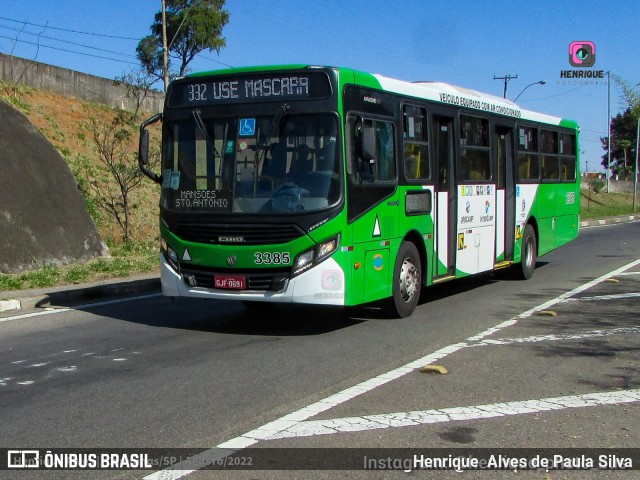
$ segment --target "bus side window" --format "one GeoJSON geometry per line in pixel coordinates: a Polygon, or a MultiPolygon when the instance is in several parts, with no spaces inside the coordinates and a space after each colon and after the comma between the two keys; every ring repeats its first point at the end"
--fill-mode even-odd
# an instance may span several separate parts
{"type": "Polygon", "coordinates": [[[428,150],[428,138],[426,109],[424,108],[405,104],[403,112],[404,165],[405,177],[409,180],[423,180],[430,179],[431,175],[428,150]]]}
{"type": "Polygon", "coordinates": [[[488,126],[488,120],[484,118],[466,115],[460,115],[460,141],[459,176],[460,180],[476,182],[481,181],[489,181],[491,178],[491,165],[489,145],[488,126]]]}

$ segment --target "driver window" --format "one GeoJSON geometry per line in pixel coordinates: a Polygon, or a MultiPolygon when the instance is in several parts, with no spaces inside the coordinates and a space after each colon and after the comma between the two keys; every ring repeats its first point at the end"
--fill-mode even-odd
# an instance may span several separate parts
{"type": "Polygon", "coordinates": [[[348,188],[348,217],[350,222],[393,193],[396,186],[397,173],[396,168],[395,137],[394,123],[385,121],[364,118],[351,114],[347,119],[346,140],[348,188]],[[366,129],[373,132],[373,141],[369,147],[363,147],[363,138],[366,129]],[[369,148],[373,151],[364,151],[369,148]]]}
{"type": "Polygon", "coordinates": [[[366,182],[374,183],[392,181],[396,179],[395,145],[394,138],[394,124],[389,122],[349,116],[348,122],[347,149],[349,153],[349,158],[347,169],[350,181],[359,184],[366,182]],[[362,139],[364,129],[373,129],[375,138],[375,150],[372,159],[367,159],[362,149],[362,139]]]}

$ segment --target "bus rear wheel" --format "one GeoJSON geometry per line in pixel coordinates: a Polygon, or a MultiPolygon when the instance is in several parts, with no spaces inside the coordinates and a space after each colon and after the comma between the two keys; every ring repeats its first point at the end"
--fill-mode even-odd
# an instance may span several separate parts
{"type": "Polygon", "coordinates": [[[402,318],[410,316],[416,308],[420,296],[421,286],[421,263],[420,256],[416,247],[412,242],[403,242],[400,247],[396,259],[393,276],[392,295],[390,307],[390,313],[398,317],[402,318]]]}
{"type": "Polygon", "coordinates": [[[523,234],[521,252],[521,262],[516,268],[518,278],[525,280],[530,279],[533,275],[536,266],[537,256],[537,243],[535,233],[533,227],[529,224],[525,226],[523,234]]]}

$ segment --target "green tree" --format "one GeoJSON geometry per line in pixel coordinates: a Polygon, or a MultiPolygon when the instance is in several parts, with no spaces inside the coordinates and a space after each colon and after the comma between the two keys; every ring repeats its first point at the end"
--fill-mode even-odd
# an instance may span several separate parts
{"type": "Polygon", "coordinates": [[[127,92],[127,97],[134,99],[135,105],[135,109],[133,115],[133,123],[137,123],[140,110],[145,99],[149,94],[152,89],[153,79],[146,71],[146,69],[130,69],[129,71],[124,73],[120,76],[115,78],[113,82],[115,86],[123,86],[127,92]]]}
{"type": "Polygon", "coordinates": [[[139,187],[143,178],[142,174],[137,165],[135,153],[131,147],[131,143],[136,133],[136,127],[133,123],[133,117],[131,113],[124,111],[117,111],[110,124],[95,116],[91,117],[86,125],[91,137],[93,147],[101,164],[91,172],[87,171],[89,188],[92,192],[92,201],[109,214],[113,216],[122,232],[122,238],[127,245],[130,241],[131,193],[139,187]]]}
{"type": "MultiPolygon", "coordinates": [[[[226,0],[166,0],[166,24],[170,77],[183,76],[187,69],[188,64],[203,50],[214,51],[219,54],[220,50],[226,46],[226,41],[222,34],[223,27],[229,22],[229,12],[223,9],[226,0]],[[173,68],[174,61],[179,65],[178,69],[173,68]]],[[[162,19],[162,11],[156,13],[154,22],[151,26],[151,34],[140,41],[136,49],[138,58],[143,68],[151,75],[161,80],[163,76],[162,19]]]]}
{"type": "MultiPolygon", "coordinates": [[[[611,120],[611,163],[608,169],[624,178],[633,178],[635,166],[635,153],[637,138],[637,127],[640,116],[640,93],[637,85],[633,85],[618,75],[611,75],[622,92],[621,100],[626,109],[623,114],[619,114],[611,120]]],[[[602,148],[606,151],[603,156],[602,165],[607,169],[607,154],[609,146],[606,137],[601,137],[602,148]]]]}
{"type": "MultiPolygon", "coordinates": [[[[622,114],[618,114],[612,118],[610,126],[611,130],[611,163],[609,166],[611,172],[620,175],[623,179],[633,174],[633,167],[635,156],[636,135],[637,127],[637,118],[632,112],[632,108],[627,108],[622,114]]],[[[607,165],[608,138],[607,137],[600,137],[602,147],[605,152],[602,158],[602,164],[606,169],[607,165]]]]}

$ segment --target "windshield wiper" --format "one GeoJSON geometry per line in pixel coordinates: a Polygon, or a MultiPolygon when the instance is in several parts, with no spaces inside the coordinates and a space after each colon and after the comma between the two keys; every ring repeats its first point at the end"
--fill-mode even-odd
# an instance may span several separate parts
{"type": "Polygon", "coordinates": [[[197,127],[199,131],[205,140],[212,150],[215,158],[216,157],[222,161],[222,158],[215,146],[215,143],[208,133],[205,126],[199,109],[195,109],[192,113],[197,127]]]}
{"type": "MultiPolygon", "coordinates": [[[[266,155],[267,145],[270,139],[277,133],[279,133],[279,126],[282,119],[291,107],[287,103],[281,105],[280,109],[271,122],[269,128],[269,134],[264,138],[262,143],[257,144],[254,159],[254,183],[253,188],[255,197],[257,191],[258,175],[258,168],[264,161],[266,155]],[[260,152],[263,155],[260,157],[260,152]]],[[[258,131],[257,139],[260,136],[258,131]]]]}

